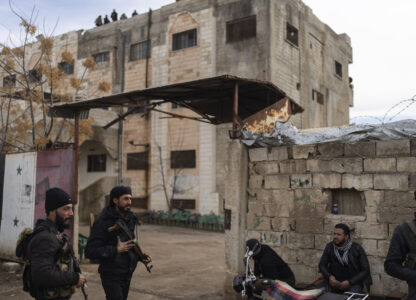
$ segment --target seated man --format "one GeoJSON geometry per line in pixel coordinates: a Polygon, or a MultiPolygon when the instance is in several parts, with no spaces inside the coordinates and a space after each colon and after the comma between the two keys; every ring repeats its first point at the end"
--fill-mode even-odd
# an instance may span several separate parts
{"type": "Polygon", "coordinates": [[[254,239],[251,239],[246,242],[246,246],[249,250],[253,252],[253,259],[255,263],[254,269],[254,273],[257,278],[262,278],[275,279],[283,281],[287,283],[293,287],[295,284],[295,277],[292,271],[287,264],[272,248],[267,245],[260,244],[258,240],[254,239]]]}
{"type": "Polygon", "coordinates": [[[369,288],[372,282],[368,260],[365,251],[361,246],[350,239],[350,228],[346,225],[341,223],[334,226],[333,241],[327,244],[319,264],[319,269],[329,284],[330,288],[330,291],[337,293],[352,292],[361,293],[364,286],[366,287],[369,293],[369,288]]]}

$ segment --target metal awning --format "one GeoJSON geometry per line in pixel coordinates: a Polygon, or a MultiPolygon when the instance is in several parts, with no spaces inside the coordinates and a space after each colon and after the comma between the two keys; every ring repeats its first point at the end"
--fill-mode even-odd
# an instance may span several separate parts
{"type": "Polygon", "coordinates": [[[158,105],[169,102],[178,104],[190,109],[199,114],[201,118],[214,124],[228,123],[233,121],[236,97],[238,104],[238,118],[242,120],[252,115],[286,97],[290,100],[291,114],[301,113],[304,109],[294,101],[287,97],[285,93],[270,82],[241,78],[235,76],[225,75],[215,77],[167,85],[122,93],[76,102],[53,106],[50,111],[51,116],[71,118],[77,113],[94,108],[119,107],[129,107],[129,113],[141,107],[153,108],[158,105]]]}

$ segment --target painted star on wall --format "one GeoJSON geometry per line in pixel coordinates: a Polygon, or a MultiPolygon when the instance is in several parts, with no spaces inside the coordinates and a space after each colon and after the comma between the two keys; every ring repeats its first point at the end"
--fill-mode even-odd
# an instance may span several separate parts
{"type": "Polygon", "coordinates": [[[22,171],[22,167],[21,169],[20,164],[17,169],[17,175],[22,175],[22,172],[21,174],[22,171]]]}
{"type": "Polygon", "coordinates": [[[16,215],[13,221],[14,225],[13,223],[13,226],[17,227],[19,222],[19,219],[18,221],[17,217],[16,215]]]}

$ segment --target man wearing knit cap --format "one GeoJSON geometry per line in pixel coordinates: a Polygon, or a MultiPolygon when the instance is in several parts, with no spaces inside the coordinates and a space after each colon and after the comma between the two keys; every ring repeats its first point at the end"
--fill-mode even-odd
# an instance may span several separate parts
{"type": "Polygon", "coordinates": [[[38,220],[36,224],[34,232],[36,232],[30,241],[28,247],[27,254],[31,267],[31,284],[33,284],[36,290],[36,300],[50,299],[59,300],[65,300],[70,299],[75,290],[74,286],[79,287],[85,285],[86,279],[84,275],[73,271],[74,267],[71,257],[72,246],[68,242],[63,230],[69,228],[73,217],[72,201],[70,197],[66,192],[59,188],[52,188],[46,191],[45,203],[45,207],[47,218],[38,220]]]}
{"type": "Polygon", "coordinates": [[[131,278],[139,259],[147,263],[151,261],[151,257],[144,255],[141,259],[134,250],[134,241],[136,238],[134,234],[134,230],[137,223],[137,218],[130,210],[132,202],[132,192],[130,187],[124,186],[115,186],[110,193],[110,203],[101,213],[93,225],[90,236],[86,245],[85,254],[87,258],[99,260],[99,272],[107,300],[126,300],[128,295],[131,278]],[[109,228],[113,228],[116,223],[121,225],[128,231],[128,235],[122,230],[109,230],[109,228]]]}

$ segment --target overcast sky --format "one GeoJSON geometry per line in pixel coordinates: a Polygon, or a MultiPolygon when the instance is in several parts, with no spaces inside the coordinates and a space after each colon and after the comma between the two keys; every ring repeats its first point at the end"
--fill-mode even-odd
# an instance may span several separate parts
{"type": "MultiPolygon", "coordinates": [[[[383,116],[386,111],[395,104],[402,100],[409,99],[416,95],[416,0],[399,0],[395,1],[379,0],[303,0],[323,22],[327,24],[337,33],[346,33],[351,37],[353,50],[353,63],[350,67],[350,75],[353,79],[354,89],[354,106],[351,110],[351,117],[366,115],[373,116],[383,116]]],[[[93,28],[95,18],[100,15],[110,14],[114,7],[120,15],[124,12],[130,17],[135,8],[140,13],[147,12],[149,8],[156,9],[164,5],[175,2],[171,0],[33,0],[13,0],[13,5],[20,14],[29,16],[34,5],[38,14],[37,19],[42,31],[51,32],[57,22],[55,33],[58,34],[73,30],[93,28]]],[[[11,30],[16,37],[19,33],[17,25],[19,21],[10,11],[8,0],[0,0],[0,42],[5,41],[11,30]]],[[[400,117],[407,117],[416,118],[416,104],[400,114],[400,117]]],[[[404,104],[389,113],[390,117],[404,108],[404,104]]]]}

